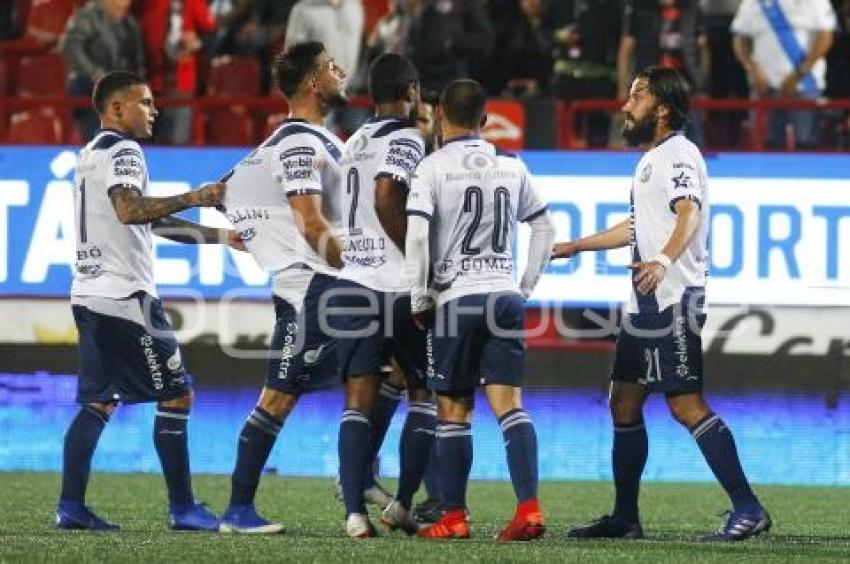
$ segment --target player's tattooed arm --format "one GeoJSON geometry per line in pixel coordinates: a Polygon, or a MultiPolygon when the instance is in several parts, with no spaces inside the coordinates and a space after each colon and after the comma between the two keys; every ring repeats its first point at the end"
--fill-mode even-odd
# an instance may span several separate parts
{"type": "Polygon", "coordinates": [[[386,177],[376,179],[375,208],[380,223],[394,244],[404,253],[407,228],[406,201],[406,188],[396,180],[386,177]]]}
{"type": "Polygon", "coordinates": [[[235,229],[215,228],[198,224],[175,216],[167,216],[151,222],[155,234],[173,241],[186,244],[226,244],[238,250],[247,250],[235,229]]]}
{"type": "Polygon", "coordinates": [[[569,258],[581,252],[588,251],[605,250],[617,248],[625,246],[629,244],[630,234],[630,224],[629,220],[625,220],[608,229],[578,240],[566,242],[559,242],[554,244],[552,250],[552,259],[565,258],[569,258]]]}
{"type": "Polygon", "coordinates": [[[224,196],[226,185],[222,183],[211,183],[203,186],[197,190],[169,197],[153,197],[143,196],[133,187],[120,185],[110,188],[109,195],[118,218],[123,224],[145,224],[191,207],[214,207],[220,205],[224,196]]]}
{"type": "Polygon", "coordinates": [[[310,246],[334,268],[342,268],[343,262],[341,257],[342,249],[341,243],[330,224],[324,216],[321,209],[321,196],[314,194],[301,194],[297,195],[290,195],[288,198],[297,226],[310,246]]]}

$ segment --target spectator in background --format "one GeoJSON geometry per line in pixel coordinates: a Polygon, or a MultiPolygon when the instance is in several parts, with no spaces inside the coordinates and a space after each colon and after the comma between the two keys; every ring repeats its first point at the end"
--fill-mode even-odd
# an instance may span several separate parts
{"type": "Polygon", "coordinates": [[[489,58],[493,41],[493,30],[481,0],[410,0],[413,18],[410,25],[407,55],[414,63],[421,74],[421,84],[424,90],[442,91],[449,82],[459,78],[480,78],[481,64],[489,58]]]}
{"type": "MultiPolygon", "coordinates": [[[[143,29],[150,87],[156,97],[191,98],[197,91],[197,53],[202,47],[201,35],[215,30],[215,22],[204,0],[146,0],[138,5],[137,15],[143,29]]],[[[172,106],[163,109],[155,127],[154,142],[162,144],[184,145],[189,143],[191,136],[192,108],[188,106],[172,106]]]]}
{"type": "Polygon", "coordinates": [[[327,52],[349,77],[348,83],[357,71],[363,39],[365,17],[361,0],[300,0],[293,8],[286,27],[285,44],[287,46],[308,41],[317,41],[324,44],[327,52]]]}
{"type": "Polygon", "coordinates": [[[499,92],[506,90],[507,95],[523,98],[549,93],[553,69],[554,30],[546,25],[543,0],[519,0],[519,12],[518,17],[509,22],[506,28],[497,33],[492,54],[493,70],[501,71],[499,92]]]}
{"type": "MultiPolygon", "coordinates": [[[[654,65],[676,69],[685,77],[691,89],[692,96],[706,95],[710,69],[710,55],[702,11],[697,0],[626,0],[624,8],[623,25],[617,64],[618,87],[617,96],[623,101],[627,96],[634,69],[642,69],[654,65]]],[[[697,145],[702,145],[702,130],[699,117],[692,112],[686,131],[688,137],[697,145]]]]}
{"type": "MultiPolygon", "coordinates": [[[[732,24],[734,52],[748,75],[751,97],[759,98],[817,99],[825,89],[826,57],[833,43],[833,32],[836,28],[836,15],[829,0],[812,0],[805,2],[794,0],[743,0],[732,24]]],[[[815,109],[790,111],[773,111],[768,114],[766,142],[771,149],[786,146],[786,126],[791,126],[797,147],[810,148],[817,146],[818,138],[815,109]]]]}
{"type": "MultiPolygon", "coordinates": [[[[66,58],[69,70],[68,93],[72,96],[91,96],[94,83],[108,72],[119,70],[128,71],[141,76],[145,76],[144,46],[139,25],[129,13],[131,0],[93,0],[72,16],[59,44],[59,50],[66,58]]],[[[99,117],[90,107],[74,110],[74,115],[84,143],[91,140],[99,126],[99,117]]]]}
{"type": "Polygon", "coordinates": [[[297,0],[214,0],[212,4],[213,13],[219,23],[219,31],[215,38],[211,47],[211,55],[246,55],[258,57],[262,69],[263,91],[267,91],[271,81],[270,69],[273,58],[282,46],[289,15],[297,0]]]}
{"type": "Polygon", "coordinates": [[[412,7],[416,0],[387,0],[388,11],[379,18],[367,40],[368,59],[371,61],[386,52],[402,54],[405,50],[408,38],[411,17],[412,7]]]}

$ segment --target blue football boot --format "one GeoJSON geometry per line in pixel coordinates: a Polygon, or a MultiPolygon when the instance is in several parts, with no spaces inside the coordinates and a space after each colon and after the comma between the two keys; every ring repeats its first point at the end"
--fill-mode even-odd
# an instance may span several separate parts
{"type": "Polygon", "coordinates": [[[121,528],[117,525],[106,521],[98,516],[81,502],[64,501],[60,501],[55,514],[56,524],[57,528],[69,530],[115,531],[121,528]]]}
{"type": "Polygon", "coordinates": [[[247,504],[243,505],[230,505],[222,516],[219,531],[225,533],[262,534],[275,534],[283,532],[284,528],[283,524],[270,522],[258,514],[252,504],[247,504]]]}
{"type": "Polygon", "coordinates": [[[725,523],[719,530],[702,538],[706,541],[741,541],[768,532],[772,525],[772,521],[768,512],[760,506],[754,509],[741,510],[726,512],[729,516],[725,523]]]}
{"type": "Polygon", "coordinates": [[[219,518],[208,510],[204,503],[198,503],[192,502],[185,505],[170,505],[168,516],[170,529],[184,531],[198,531],[217,532],[219,528],[219,518]]]}

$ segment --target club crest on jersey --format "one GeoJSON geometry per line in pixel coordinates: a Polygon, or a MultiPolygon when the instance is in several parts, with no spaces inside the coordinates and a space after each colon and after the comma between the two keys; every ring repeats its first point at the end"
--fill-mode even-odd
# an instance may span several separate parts
{"type": "Polygon", "coordinates": [[[674,184],[674,189],[678,190],[680,189],[685,190],[691,188],[691,178],[683,171],[677,176],[673,176],[672,180],[674,184]]]}
{"type": "Polygon", "coordinates": [[[650,178],[652,173],[652,166],[650,162],[641,170],[640,181],[645,184],[650,178]]]}
{"type": "Polygon", "coordinates": [[[369,138],[365,135],[361,135],[353,145],[353,153],[361,153],[366,151],[368,144],[369,138]]]}
{"type": "Polygon", "coordinates": [[[462,164],[465,169],[470,170],[478,170],[494,168],[497,166],[497,160],[492,156],[482,152],[475,151],[467,154],[464,158],[462,164]]]}

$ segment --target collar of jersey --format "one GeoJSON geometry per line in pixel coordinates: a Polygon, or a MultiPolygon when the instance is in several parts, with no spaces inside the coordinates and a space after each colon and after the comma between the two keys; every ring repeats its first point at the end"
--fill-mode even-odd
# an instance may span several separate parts
{"type": "Polygon", "coordinates": [[[113,128],[101,128],[96,132],[95,137],[102,133],[111,133],[119,136],[124,139],[131,139],[131,137],[125,133],[113,128]]]}
{"type": "Polygon", "coordinates": [[[387,121],[400,121],[398,122],[405,121],[397,117],[387,116],[373,116],[367,120],[367,123],[377,123],[387,121]]]}
{"type": "Polygon", "coordinates": [[[678,130],[674,131],[669,134],[658,143],[656,144],[654,148],[658,148],[659,147],[671,139],[675,137],[680,135],[684,135],[684,131],[682,130],[678,130]]]}
{"type": "Polygon", "coordinates": [[[480,136],[468,134],[470,135],[463,135],[452,138],[443,142],[443,146],[447,145],[454,142],[473,141],[481,141],[480,136]]]}
{"type": "Polygon", "coordinates": [[[298,123],[307,124],[309,125],[309,123],[306,119],[298,118],[288,118],[283,120],[282,124],[298,123]]]}

